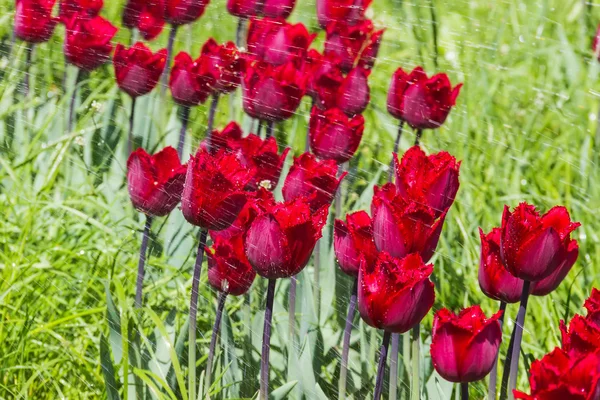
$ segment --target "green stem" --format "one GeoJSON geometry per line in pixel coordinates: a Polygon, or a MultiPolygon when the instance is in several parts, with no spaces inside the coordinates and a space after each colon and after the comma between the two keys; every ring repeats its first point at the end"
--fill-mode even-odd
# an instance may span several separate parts
{"type": "Polygon", "coordinates": [[[392,343],[391,350],[390,359],[389,394],[389,400],[397,400],[397,386],[398,370],[398,366],[399,344],[400,334],[393,333],[392,336],[392,343]]]}
{"type": "Polygon", "coordinates": [[[420,388],[419,384],[420,374],[420,324],[418,324],[412,328],[412,362],[412,370],[411,393],[411,400],[420,400],[420,388]]]}
{"type": "Polygon", "coordinates": [[[513,391],[516,387],[518,374],[518,368],[521,344],[522,340],[523,328],[527,306],[529,295],[531,281],[524,281],[519,310],[517,317],[515,329],[515,338],[514,347],[512,350],[512,357],[510,367],[510,373],[508,390],[510,399],[514,399],[513,391]]]}

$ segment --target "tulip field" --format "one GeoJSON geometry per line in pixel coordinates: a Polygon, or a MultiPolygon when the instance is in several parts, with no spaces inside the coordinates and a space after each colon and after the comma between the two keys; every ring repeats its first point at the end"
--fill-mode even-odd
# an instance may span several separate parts
{"type": "Polygon", "coordinates": [[[186,399],[600,400],[600,39],[600,3],[593,0],[307,0],[0,0],[0,399],[82,399],[139,400],[186,399]]]}

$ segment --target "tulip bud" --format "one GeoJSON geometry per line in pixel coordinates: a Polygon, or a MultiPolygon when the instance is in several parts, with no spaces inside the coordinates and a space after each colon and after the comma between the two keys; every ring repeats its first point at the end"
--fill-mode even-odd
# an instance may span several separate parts
{"type": "Polygon", "coordinates": [[[147,94],[156,86],[165,67],[166,59],[166,49],[159,50],[155,54],[141,42],[138,42],[128,49],[121,44],[117,45],[113,59],[113,63],[115,71],[116,80],[119,87],[133,98],[147,94]]]}
{"type": "Polygon", "coordinates": [[[165,22],[162,8],[150,3],[146,0],[128,0],[123,11],[122,18],[123,25],[129,29],[133,29],[137,28],[145,40],[152,40],[160,34],[164,26],[165,22]]]}
{"type": "Polygon", "coordinates": [[[370,100],[370,89],[368,83],[368,71],[358,67],[352,70],[342,81],[337,93],[336,100],[336,106],[348,116],[353,116],[362,113],[366,108],[370,100]]]}
{"type": "Polygon", "coordinates": [[[233,91],[240,84],[245,62],[236,46],[233,42],[228,42],[222,45],[218,45],[214,39],[210,38],[203,46],[201,52],[201,56],[202,62],[206,63],[206,72],[212,76],[212,91],[219,93],[225,93],[233,91]]]}
{"type": "Polygon", "coordinates": [[[593,288],[590,297],[585,301],[584,306],[587,311],[587,319],[595,323],[600,327],[600,290],[593,288]]]}
{"type": "Polygon", "coordinates": [[[503,214],[501,232],[501,254],[503,262],[511,274],[524,280],[533,281],[539,281],[552,275],[565,261],[569,253],[570,233],[581,224],[572,222],[566,208],[558,206],[553,208],[544,215],[540,217],[534,206],[522,202],[512,213],[506,205],[503,214]]]}
{"type": "Polygon", "coordinates": [[[295,24],[291,24],[282,19],[266,19],[252,19],[249,24],[247,43],[249,53],[258,60],[264,61],[274,66],[279,66],[292,61],[296,66],[305,58],[308,48],[316,35],[311,35],[302,23],[295,24]]]}
{"type": "Polygon", "coordinates": [[[245,254],[243,244],[243,235],[239,234],[226,240],[219,238],[214,239],[213,247],[207,247],[206,250],[208,265],[208,282],[214,289],[231,295],[238,296],[245,294],[250,288],[255,278],[256,274],[249,263],[245,254]]]}
{"type": "Polygon", "coordinates": [[[311,210],[315,211],[324,206],[329,207],[342,180],[346,173],[338,178],[337,176],[338,166],[334,160],[328,160],[320,161],[312,154],[307,152],[298,157],[294,158],[294,162],[287,175],[282,192],[285,201],[291,201],[303,196],[308,199],[311,210]]]}
{"type": "Polygon", "coordinates": [[[222,152],[212,155],[201,149],[189,160],[182,198],[182,208],[183,214],[187,221],[194,225],[207,229],[216,231],[226,229],[233,223],[244,206],[247,199],[247,193],[243,190],[254,174],[252,169],[242,165],[235,155],[222,152]]]}
{"type": "Polygon", "coordinates": [[[431,357],[435,370],[445,379],[451,382],[472,382],[483,379],[491,371],[496,359],[502,339],[502,333],[499,321],[503,311],[500,311],[487,319],[480,307],[476,305],[463,310],[457,315],[444,308],[440,310],[435,314],[433,326],[432,341],[430,349],[431,357]]]}
{"type": "Polygon", "coordinates": [[[160,1],[156,1],[154,6],[162,8],[166,22],[176,26],[188,24],[193,22],[202,16],[210,0],[187,0],[183,1],[179,0],[162,0],[160,1]]]}
{"type": "Polygon", "coordinates": [[[429,261],[433,254],[437,245],[446,214],[444,213],[436,218],[436,212],[426,205],[405,199],[399,194],[395,184],[389,183],[381,187],[375,186],[371,209],[373,220],[374,239],[378,250],[388,252],[394,257],[402,258],[411,253],[419,253],[425,262],[429,261]]]}
{"type": "Polygon", "coordinates": [[[148,215],[158,217],[168,215],[180,201],[185,177],[186,165],[181,165],[178,155],[175,149],[171,147],[166,148],[151,156],[141,148],[134,151],[130,156],[127,162],[127,179],[129,195],[135,208],[148,215]]]}
{"type": "Polygon", "coordinates": [[[363,116],[359,115],[349,118],[337,108],[333,108],[326,111],[321,111],[317,107],[313,107],[310,120],[309,129],[309,137],[311,150],[321,159],[330,159],[335,161],[340,164],[351,159],[359,146],[363,134],[365,121],[363,116]]]}
{"type": "Polygon", "coordinates": [[[371,219],[365,211],[357,211],[346,216],[346,223],[336,218],[334,226],[334,249],[337,261],[343,272],[349,275],[358,277],[361,258],[362,256],[368,265],[373,265],[378,253],[374,243],[371,219]]]}
{"type": "Polygon", "coordinates": [[[260,11],[262,7],[263,0],[227,0],[227,9],[230,14],[239,18],[251,18],[260,15],[260,11]]]}
{"type": "Polygon", "coordinates": [[[600,326],[590,320],[579,315],[575,315],[571,320],[568,327],[562,319],[560,322],[560,328],[562,340],[562,349],[567,352],[570,356],[578,358],[587,354],[600,351],[600,326]]]}
{"type": "Polygon", "coordinates": [[[412,254],[402,259],[394,258],[385,252],[380,252],[372,266],[362,256],[358,280],[358,307],[362,318],[368,325],[393,333],[403,333],[408,331],[422,320],[432,307],[435,299],[434,286],[429,278],[433,271],[433,267],[430,263],[426,266],[418,254],[412,254]]]}
{"type": "Polygon", "coordinates": [[[84,14],[90,17],[94,17],[98,15],[103,7],[103,0],[61,0],[59,4],[59,18],[63,21],[69,20],[73,15],[78,14],[84,14]]]}
{"type": "Polygon", "coordinates": [[[436,217],[447,211],[453,203],[459,187],[459,174],[460,164],[452,155],[443,151],[429,156],[425,154],[419,146],[413,146],[403,156],[400,162],[394,153],[396,185],[399,194],[406,199],[412,200],[426,205],[436,211],[436,217]]]}
{"type": "Polygon", "coordinates": [[[179,105],[191,107],[205,102],[211,92],[211,89],[214,84],[214,77],[208,72],[207,62],[202,62],[201,57],[195,61],[185,52],[179,52],[175,58],[173,66],[170,74],[169,85],[173,99],[179,105]]]}
{"type": "Polygon", "coordinates": [[[478,278],[480,287],[485,295],[493,299],[503,301],[507,303],[515,303],[519,301],[523,288],[523,281],[509,273],[501,260],[500,251],[500,239],[501,233],[499,228],[494,228],[487,236],[480,228],[481,248],[481,254],[478,278]]]}
{"type": "Polygon", "coordinates": [[[14,19],[14,32],[16,37],[21,40],[31,43],[41,43],[49,40],[58,21],[56,18],[52,17],[52,10],[56,0],[16,0],[16,7],[14,19]]]}
{"type": "Polygon", "coordinates": [[[117,31],[116,27],[112,25],[109,21],[99,16],[92,18],[85,18],[76,13],[70,20],[66,21],[66,36],[64,46],[65,56],[68,62],[83,70],[90,71],[95,69],[109,60],[113,48],[111,41],[117,31]]]}

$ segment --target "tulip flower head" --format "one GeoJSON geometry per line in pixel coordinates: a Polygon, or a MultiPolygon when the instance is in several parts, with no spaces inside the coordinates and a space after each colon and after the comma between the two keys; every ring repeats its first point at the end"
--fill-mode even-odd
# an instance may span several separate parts
{"type": "Polygon", "coordinates": [[[175,58],[173,66],[170,73],[169,85],[173,99],[177,104],[190,107],[204,103],[210,94],[214,85],[214,77],[211,73],[207,62],[203,62],[202,57],[194,61],[189,54],[180,51],[175,58]]]}
{"type": "Polygon", "coordinates": [[[600,290],[593,288],[590,297],[585,301],[584,306],[587,311],[587,318],[595,323],[600,327],[600,290]]]}
{"type": "Polygon", "coordinates": [[[429,79],[421,67],[416,67],[409,75],[400,68],[393,74],[388,93],[387,106],[388,112],[396,118],[404,121],[415,129],[434,129],[439,127],[444,123],[460,92],[462,84],[458,84],[453,89],[447,74],[436,74],[429,79]]]}
{"type": "Polygon", "coordinates": [[[15,36],[19,39],[29,43],[41,43],[49,40],[52,35],[58,20],[52,16],[52,10],[56,0],[16,0],[16,5],[14,25],[14,30],[15,36]]]}
{"type": "Polygon", "coordinates": [[[368,71],[360,67],[358,67],[351,70],[341,82],[335,97],[337,107],[347,115],[352,116],[362,113],[368,105],[370,100],[370,89],[368,83],[369,70],[368,71]]]}
{"type": "Polygon", "coordinates": [[[261,11],[264,0],[227,0],[227,10],[230,14],[239,18],[250,18],[254,17],[259,16],[261,11]]]}
{"type": "Polygon", "coordinates": [[[222,151],[213,155],[201,149],[189,160],[182,198],[182,208],[183,214],[187,221],[194,225],[211,230],[222,230],[228,228],[235,220],[247,201],[247,194],[244,189],[254,174],[253,170],[242,165],[235,155],[226,153],[222,151]]]}
{"type": "Polygon", "coordinates": [[[434,286],[429,278],[433,271],[433,265],[429,264],[426,265],[418,254],[411,254],[402,259],[397,259],[384,252],[380,252],[373,264],[369,264],[364,255],[361,260],[358,279],[358,307],[362,318],[368,325],[393,333],[403,333],[408,331],[422,320],[434,304],[435,295],[434,286]]]}
{"type": "Polygon", "coordinates": [[[299,273],[307,264],[317,241],[321,236],[323,227],[327,221],[328,207],[323,207],[315,212],[311,211],[307,198],[299,198],[293,201],[284,203],[264,202],[262,212],[254,219],[245,236],[245,248],[248,259],[255,270],[261,276],[268,279],[274,279],[290,277],[299,273]]]}
{"type": "Polygon", "coordinates": [[[317,107],[313,107],[311,114],[309,126],[309,138],[311,151],[320,158],[333,160],[339,164],[343,163],[351,159],[355,153],[361,141],[364,130],[364,125],[365,121],[363,115],[356,115],[350,118],[337,108],[332,108],[323,112],[317,107]]]}
{"type": "Polygon", "coordinates": [[[373,265],[377,257],[378,252],[374,244],[371,217],[363,210],[346,215],[346,222],[336,218],[334,225],[334,249],[337,261],[342,271],[347,274],[353,276],[358,277],[361,261],[363,257],[367,265],[373,265]]]}
{"type": "Polygon", "coordinates": [[[438,218],[436,211],[425,204],[405,199],[394,184],[388,183],[381,187],[375,187],[371,210],[373,218],[373,229],[375,243],[379,251],[385,251],[395,257],[401,258],[413,253],[419,253],[425,262],[430,260],[436,248],[445,218],[446,214],[442,213],[438,218]]]}
{"type": "Polygon", "coordinates": [[[243,235],[248,229],[258,214],[259,215],[264,209],[264,203],[270,204],[275,201],[272,192],[268,191],[261,187],[258,191],[248,193],[247,200],[244,206],[231,226],[223,230],[215,231],[211,230],[209,233],[212,239],[216,241],[217,239],[224,240],[233,240],[233,238],[238,235],[243,235]]]}
{"type": "Polygon", "coordinates": [[[264,0],[262,12],[263,15],[268,18],[281,18],[285,19],[289,17],[292,12],[296,2],[296,0],[264,0]]]}
{"type": "Polygon", "coordinates": [[[324,46],[324,55],[327,57],[339,59],[341,69],[346,73],[353,69],[355,66],[360,65],[368,69],[372,68],[378,52],[384,30],[375,30],[371,20],[366,19],[361,21],[354,25],[350,25],[345,22],[334,22],[328,25],[326,31],[327,36],[324,46]]]}
{"type": "Polygon", "coordinates": [[[201,63],[205,63],[207,72],[212,76],[212,90],[216,93],[227,93],[232,91],[240,85],[245,63],[239,51],[233,42],[228,42],[220,46],[214,39],[210,38],[203,46],[201,52],[201,63]]]}
{"type": "Polygon", "coordinates": [[[177,26],[183,25],[191,23],[200,18],[203,14],[207,5],[209,4],[210,0],[156,0],[149,3],[153,8],[158,8],[154,12],[158,15],[163,15],[166,22],[172,25],[177,26]]]}
{"type": "Polygon", "coordinates": [[[595,35],[592,42],[592,49],[597,59],[600,61],[600,24],[599,24],[595,35]]]}
{"type": "Polygon", "coordinates": [[[206,251],[208,262],[208,282],[214,289],[231,295],[238,296],[245,294],[250,288],[255,278],[256,273],[252,268],[248,261],[244,251],[243,240],[243,234],[238,234],[226,240],[222,238],[218,237],[214,240],[212,247],[206,247],[206,251]]]}
{"type": "Polygon", "coordinates": [[[502,333],[499,321],[502,311],[500,311],[489,318],[486,317],[480,307],[476,305],[463,310],[457,315],[444,308],[440,310],[435,314],[433,326],[432,341],[430,352],[434,368],[443,378],[451,382],[472,382],[483,379],[491,371],[498,353],[502,338],[502,333]]]}
{"type": "Polygon", "coordinates": [[[318,21],[321,27],[325,28],[332,22],[344,21],[352,26],[364,18],[365,11],[369,6],[373,0],[317,0],[316,4],[318,21]]]}
{"type": "Polygon", "coordinates": [[[282,193],[285,201],[291,201],[301,197],[305,197],[309,199],[310,208],[315,211],[324,206],[330,206],[333,199],[343,178],[348,173],[344,173],[338,178],[337,176],[338,166],[334,160],[328,160],[320,161],[312,154],[307,152],[298,157],[294,158],[294,162],[289,171],[282,189],[282,193]]]}
{"type": "Polygon", "coordinates": [[[147,94],[156,86],[165,67],[166,59],[166,49],[159,50],[155,54],[141,42],[138,42],[128,49],[121,44],[116,46],[113,62],[115,73],[117,83],[119,87],[133,98],[147,94]]]}
{"type": "Polygon", "coordinates": [[[73,15],[78,14],[82,14],[91,17],[98,16],[104,4],[104,0],[61,0],[59,4],[59,17],[62,21],[66,21],[70,19],[73,15]]]}
{"type": "Polygon", "coordinates": [[[508,270],[515,276],[521,279],[536,282],[548,277],[558,270],[569,257],[573,257],[575,249],[571,243],[570,233],[581,225],[572,221],[565,207],[558,206],[554,207],[544,215],[540,216],[535,207],[526,203],[520,203],[512,212],[506,205],[503,214],[501,232],[501,251],[502,259],[508,270]]]}
{"type": "Polygon", "coordinates": [[[64,50],[65,56],[68,62],[83,70],[92,71],[109,60],[113,47],[111,41],[117,31],[116,27],[112,25],[109,21],[99,16],[91,18],[85,18],[78,14],[74,14],[72,18],[66,21],[66,36],[64,46],[64,50]]]}
{"type": "Polygon", "coordinates": [[[557,289],[558,287],[566,277],[571,270],[579,255],[579,248],[577,240],[569,240],[567,247],[567,253],[559,266],[554,271],[551,275],[539,281],[534,282],[532,285],[531,294],[537,296],[545,296],[557,289]]]}
{"type": "Polygon", "coordinates": [[[187,166],[181,164],[175,148],[167,147],[154,155],[149,155],[144,149],[140,148],[134,151],[130,156],[127,162],[127,179],[129,195],[133,204],[136,209],[150,216],[158,217],[167,215],[174,209],[181,199],[187,166]]]}
{"type": "Polygon", "coordinates": [[[155,38],[162,32],[165,22],[162,8],[155,5],[152,1],[142,0],[128,0],[123,11],[122,18],[123,25],[129,29],[133,29],[137,28],[145,40],[152,40],[155,38]]]}
{"type": "Polygon", "coordinates": [[[568,327],[562,319],[560,322],[560,328],[562,340],[562,349],[574,357],[578,358],[587,354],[600,351],[600,326],[593,321],[580,315],[575,315],[571,320],[568,327]]]}
{"type": "Polygon", "coordinates": [[[327,58],[314,49],[310,49],[307,54],[306,61],[307,79],[307,95],[311,97],[315,105],[323,110],[335,107],[337,100],[337,96],[338,90],[344,80],[344,76],[339,66],[337,60],[327,58]]]}

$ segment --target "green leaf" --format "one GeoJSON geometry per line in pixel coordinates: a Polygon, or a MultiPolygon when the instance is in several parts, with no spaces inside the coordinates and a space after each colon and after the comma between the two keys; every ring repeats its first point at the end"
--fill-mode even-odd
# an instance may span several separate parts
{"type": "Polygon", "coordinates": [[[276,389],[269,394],[269,399],[272,400],[279,400],[286,399],[288,395],[298,383],[298,381],[290,381],[276,389]]]}
{"type": "Polygon", "coordinates": [[[115,372],[113,363],[110,356],[110,351],[108,346],[108,342],[104,334],[102,334],[100,340],[100,357],[102,372],[105,382],[106,391],[108,400],[120,400],[117,383],[115,379],[115,372]]]}

